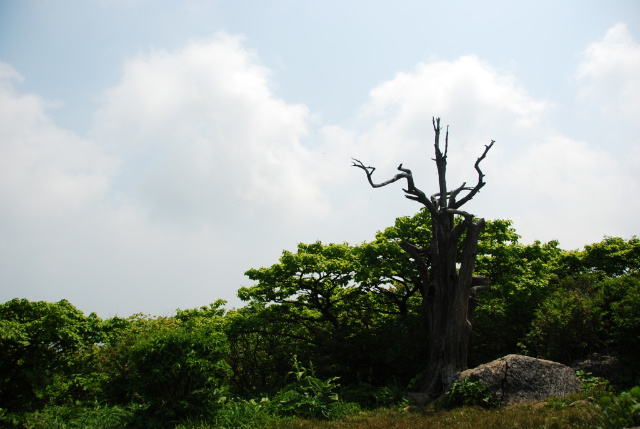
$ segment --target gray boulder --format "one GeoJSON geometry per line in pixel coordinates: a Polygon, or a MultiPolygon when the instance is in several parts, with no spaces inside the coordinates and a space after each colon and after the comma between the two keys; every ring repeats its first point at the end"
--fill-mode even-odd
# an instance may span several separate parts
{"type": "Polygon", "coordinates": [[[590,373],[595,376],[607,379],[610,382],[615,385],[619,383],[619,375],[623,370],[623,366],[618,359],[614,356],[606,354],[592,353],[592,354],[582,359],[572,362],[570,366],[576,371],[581,370],[587,373],[590,373]]]}
{"type": "Polygon", "coordinates": [[[462,372],[456,381],[459,381],[467,377],[472,381],[481,381],[497,399],[503,405],[512,405],[539,401],[551,397],[564,396],[578,391],[581,387],[581,382],[576,376],[574,370],[567,366],[555,362],[518,355],[509,355],[489,363],[462,372]]]}

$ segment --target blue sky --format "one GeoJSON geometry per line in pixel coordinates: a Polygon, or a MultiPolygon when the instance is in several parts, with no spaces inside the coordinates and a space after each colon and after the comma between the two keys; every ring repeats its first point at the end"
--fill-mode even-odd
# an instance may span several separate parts
{"type": "Polygon", "coordinates": [[[474,180],[473,162],[491,138],[497,141],[483,164],[488,186],[465,207],[479,217],[512,219],[524,242],[558,240],[564,249],[580,248],[607,235],[629,237],[638,233],[640,173],[640,4],[636,1],[447,1],[210,1],[96,0],[92,1],[0,0],[0,260],[1,302],[15,297],[53,301],[66,298],[84,311],[106,316],[137,313],[170,314],[177,308],[197,307],[221,298],[237,307],[236,289],[249,283],[243,274],[247,269],[274,264],[283,249],[294,249],[297,242],[363,242],[400,216],[414,214],[420,207],[404,199],[400,185],[370,190],[361,171],[349,167],[352,155],[376,167],[379,180],[390,178],[400,162],[411,168],[425,193],[434,188],[431,117],[440,115],[451,131],[450,186],[474,180]]]}

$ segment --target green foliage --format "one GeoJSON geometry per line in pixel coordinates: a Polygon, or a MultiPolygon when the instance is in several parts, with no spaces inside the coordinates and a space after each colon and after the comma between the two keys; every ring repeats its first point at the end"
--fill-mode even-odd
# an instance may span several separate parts
{"type": "MultiPolygon", "coordinates": [[[[267,268],[247,271],[247,276],[259,282],[255,286],[240,289],[238,297],[250,301],[248,306],[235,312],[229,335],[234,338],[232,349],[240,341],[245,347],[238,347],[233,357],[232,366],[239,368],[257,368],[255,357],[257,353],[262,356],[269,355],[270,362],[265,362],[264,367],[277,370],[282,378],[282,362],[288,361],[294,353],[306,360],[313,360],[320,376],[338,376],[348,383],[364,381],[383,384],[395,377],[410,380],[426,344],[424,329],[416,328],[422,322],[419,313],[420,303],[415,297],[416,286],[399,272],[398,254],[408,261],[406,255],[392,239],[380,238],[376,243],[357,246],[315,243],[310,245],[300,243],[297,253],[284,252],[279,263],[267,268]],[[276,344],[274,350],[266,349],[258,342],[262,341],[273,344],[272,335],[280,345],[286,340],[288,350],[276,344]]],[[[252,370],[258,380],[273,372],[252,370]]],[[[234,374],[234,381],[245,383],[234,374]]]]}
{"type": "Polygon", "coordinates": [[[554,292],[549,295],[536,312],[531,331],[528,335],[527,342],[537,355],[551,360],[566,363],[603,348],[604,341],[597,327],[602,326],[601,313],[595,309],[597,303],[593,295],[585,292],[584,288],[590,289],[591,285],[586,285],[581,281],[574,279],[566,279],[554,292]]]}
{"type": "Polygon", "coordinates": [[[549,359],[567,363],[594,351],[613,350],[628,367],[637,374],[640,370],[637,360],[640,349],[640,277],[636,275],[628,275],[600,280],[595,274],[589,274],[565,278],[559,285],[544,301],[536,311],[527,340],[528,345],[537,355],[549,359]]]}
{"type": "Polygon", "coordinates": [[[462,406],[480,406],[486,408],[497,407],[499,404],[495,397],[490,392],[484,384],[479,381],[471,381],[468,377],[458,382],[454,383],[452,387],[445,393],[445,406],[448,408],[454,408],[462,406]]]}
{"type": "Polygon", "coordinates": [[[640,275],[628,275],[623,277],[605,279],[597,285],[598,299],[599,303],[598,308],[602,315],[602,322],[601,329],[605,336],[607,344],[616,351],[623,362],[635,371],[636,375],[640,374],[640,362],[638,358],[640,354],[640,275]]]}
{"type": "Polygon", "coordinates": [[[328,419],[332,417],[333,410],[333,406],[339,399],[336,391],[339,386],[336,382],[338,377],[322,380],[314,376],[312,367],[311,369],[304,368],[294,357],[294,369],[289,373],[289,377],[294,379],[292,382],[279,391],[272,401],[273,409],[277,415],[286,416],[297,416],[307,418],[317,418],[328,419]]]}
{"type": "Polygon", "coordinates": [[[131,425],[141,427],[162,427],[177,421],[186,416],[204,417],[215,414],[220,396],[225,392],[228,367],[225,361],[230,351],[224,334],[222,302],[192,310],[179,310],[173,318],[153,318],[137,315],[127,319],[115,318],[103,321],[92,315],[86,317],[65,300],[55,304],[15,299],[0,306],[0,375],[0,398],[9,415],[27,412],[21,420],[54,427],[56,419],[74,424],[92,416],[114,415],[122,406],[137,405],[129,413],[132,417],[131,425]],[[111,405],[102,407],[91,406],[97,400],[111,405]],[[73,414],[79,409],[83,410],[80,416],[73,414]]]}
{"type": "Polygon", "coordinates": [[[161,427],[174,423],[187,416],[206,418],[216,413],[220,399],[225,392],[225,380],[228,375],[228,367],[225,360],[229,350],[221,325],[222,321],[217,311],[204,308],[199,313],[178,311],[176,318],[169,320],[159,319],[150,323],[151,329],[142,330],[134,329],[142,335],[136,338],[135,342],[123,349],[118,349],[115,361],[124,371],[123,376],[117,382],[123,383],[130,396],[125,399],[136,401],[146,405],[137,412],[136,418],[141,426],[161,427]]]}
{"type": "Polygon", "coordinates": [[[640,239],[635,236],[628,240],[618,237],[606,237],[600,242],[586,245],[582,251],[577,251],[567,252],[562,256],[557,271],[560,278],[580,274],[594,274],[600,278],[609,277],[615,277],[630,274],[636,274],[640,273],[640,239]]]}
{"type": "Polygon", "coordinates": [[[92,399],[98,392],[99,386],[95,381],[95,368],[92,364],[95,351],[95,344],[103,339],[100,329],[100,319],[93,314],[86,316],[67,301],[63,300],[57,303],[39,302],[31,302],[25,299],[15,299],[0,305],[0,403],[10,411],[20,411],[32,409],[45,405],[59,404],[71,400],[92,399]]]}
{"type": "Polygon", "coordinates": [[[530,324],[538,307],[551,290],[550,284],[557,278],[554,272],[557,266],[557,261],[562,252],[555,241],[544,244],[539,242],[528,245],[518,243],[519,237],[511,227],[511,221],[488,221],[480,239],[476,264],[476,273],[487,277],[491,282],[491,288],[479,294],[474,316],[474,327],[470,344],[469,365],[475,366],[508,354],[521,352],[519,344],[523,342],[530,329],[530,324]]]}
{"type": "Polygon", "coordinates": [[[588,391],[602,391],[600,390],[608,391],[610,388],[610,382],[604,378],[595,376],[591,373],[580,370],[576,371],[576,375],[582,383],[582,389],[588,391]]]}
{"type": "MultiPolygon", "coordinates": [[[[406,241],[426,248],[431,238],[430,214],[424,209],[414,216],[397,219],[394,225],[376,234],[375,240],[354,246],[346,244],[300,244],[295,252],[284,252],[276,265],[246,272],[256,283],[237,292],[248,305],[226,312],[221,301],[198,309],[177,310],[175,317],[135,316],[102,320],[93,314],[86,316],[66,301],[51,303],[14,299],[0,306],[0,427],[162,427],[207,428],[212,426],[234,428],[277,426],[309,419],[334,419],[352,415],[363,408],[404,406],[406,386],[424,366],[428,341],[422,311],[421,275],[401,244],[406,241]],[[315,363],[311,370],[299,365],[299,361],[315,363]],[[338,400],[338,377],[343,385],[338,400]]],[[[640,240],[608,237],[579,251],[563,252],[556,242],[522,245],[509,220],[488,221],[479,241],[476,273],[490,278],[492,287],[477,296],[469,361],[470,366],[525,348],[530,353],[566,363],[593,351],[614,352],[629,370],[627,381],[640,374],[640,240]]],[[[637,389],[612,397],[604,380],[581,372],[585,395],[610,397],[602,407],[604,428],[637,418],[637,389]]],[[[449,406],[496,405],[484,385],[465,380],[453,386],[446,396],[449,406]]],[[[564,412],[572,408],[562,402],[564,412]]]]}
{"type": "Polygon", "coordinates": [[[636,386],[627,392],[623,392],[616,396],[604,396],[600,398],[599,402],[603,410],[600,419],[600,428],[607,429],[613,429],[631,427],[640,425],[640,387],[636,386]]]}
{"type": "Polygon", "coordinates": [[[238,296],[245,301],[252,299],[261,302],[274,302],[294,306],[308,310],[307,318],[323,318],[332,323],[336,323],[333,315],[329,310],[336,305],[340,305],[349,295],[358,291],[350,287],[350,282],[353,276],[352,254],[352,247],[346,244],[334,244],[324,245],[319,242],[311,244],[299,244],[297,253],[284,251],[278,263],[269,268],[251,269],[245,273],[250,279],[259,282],[256,286],[249,288],[241,288],[238,292],[238,296]]]}
{"type": "Polygon", "coordinates": [[[124,407],[101,405],[96,403],[88,406],[75,405],[49,405],[39,410],[25,413],[21,415],[9,415],[0,417],[0,423],[2,427],[11,428],[46,429],[80,429],[89,428],[112,429],[123,429],[133,421],[133,411],[124,407]]]}
{"type": "Polygon", "coordinates": [[[341,398],[349,402],[353,402],[364,408],[369,409],[384,407],[404,407],[408,405],[407,394],[407,388],[395,383],[388,386],[377,387],[367,383],[360,383],[356,385],[346,386],[340,391],[341,398]]]}
{"type": "Polygon", "coordinates": [[[304,326],[294,320],[286,321],[277,318],[277,312],[266,309],[264,304],[253,304],[228,313],[226,317],[225,331],[230,343],[230,352],[227,359],[232,371],[230,378],[230,390],[233,395],[248,398],[270,396],[284,386],[284,379],[290,368],[289,363],[296,354],[308,359],[310,347],[310,341],[305,335],[304,326]]]}
{"type": "Polygon", "coordinates": [[[270,422],[274,422],[277,418],[270,413],[270,402],[266,397],[259,401],[253,400],[242,400],[226,401],[217,414],[215,420],[215,426],[227,429],[247,429],[266,426],[270,422]]]}

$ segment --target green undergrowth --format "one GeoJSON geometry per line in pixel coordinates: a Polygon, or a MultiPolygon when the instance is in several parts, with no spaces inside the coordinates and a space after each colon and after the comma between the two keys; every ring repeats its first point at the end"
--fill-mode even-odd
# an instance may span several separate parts
{"type": "MultiPolygon", "coordinates": [[[[397,429],[479,428],[596,428],[609,429],[631,427],[639,423],[640,387],[616,395],[600,387],[595,389],[583,391],[569,396],[531,404],[507,407],[463,406],[447,410],[435,407],[398,407],[380,408],[364,411],[347,403],[332,402],[332,407],[343,407],[343,415],[337,414],[330,419],[323,417],[304,417],[274,413],[272,401],[235,401],[224,404],[214,422],[195,419],[185,419],[173,428],[180,429],[233,429],[237,428],[294,429],[375,429],[380,428],[397,429]]],[[[48,407],[41,411],[23,415],[12,423],[12,416],[5,414],[0,417],[1,427],[17,427],[30,429],[97,428],[111,429],[135,427],[134,409],[96,405],[92,407],[71,406],[65,407],[48,407]]]]}
{"type": "MultiPolygon", "coordinates": [[[[397,402],[394,406],[365,410],[355,403],[341,401],[334,392],[339,387],[335,379],[321,380],[313,376],[313,371],[303,367],[296,361],[289,384],[273,397],[256,400],[223,399],[216,416],[208,419],[186,418],[176,425],[164,426],[179,429],[243,429],[247,428],[286,429],[372,429],[381,428],[397,429],[479,428],[577,428],[614,429],[640,425],[640,386],[616,394],[605,380],[585,373],[579,373],[584,387],[580,392],[567,396],[519,406],[500,407],[481,384],[464,380],[454,385],[447,395],[446,409],[439,404],[426,407],[406,406],[405,402],[397,402]]],[[[39,411],[17,415],[0,411],[0,427],[35,429],[64,429],[87,428],[118,429],[142,427],[136,418],[140,411],[136,405],[125,407],[96,404],[85,405],[51,406],[39,411]]]]}

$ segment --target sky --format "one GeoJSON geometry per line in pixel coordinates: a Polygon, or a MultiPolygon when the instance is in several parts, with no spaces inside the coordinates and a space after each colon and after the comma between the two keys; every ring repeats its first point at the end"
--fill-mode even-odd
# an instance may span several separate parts
{"type": "Polygon", "coordinates": [[[562,249],[578,249],[611,235],[627,239],[639,234],[640,186],[640,4],[637,0],[486,1],[342,0],[0,0],[0,303],[15,298],[54,302],[65,298],[85,313],[96,312],[100,317],[173,314],[177,308],[196,308],[224,298],[230,308],[245,305],[235,296],[239,287],[252,285],[245,271],[276,263],[283,250],[294,250],[299,242],[358,243],[371,240],[398,217],[414,215],[421,206],[403,197],[402,183],[372,190],[363,172],[351,166],[352,156],[376,167],[375,180],[391,179],[400,163],[412,170],[418,187],[428,194],[436,192],[432,116],[449,126],[448,184],[453,188],[478,181],[473,165],[491,139],[497,141],[482,164],[486,185],[464,208],[478,217],[511,220],[523,243],[558,240],[562,249]]]}

